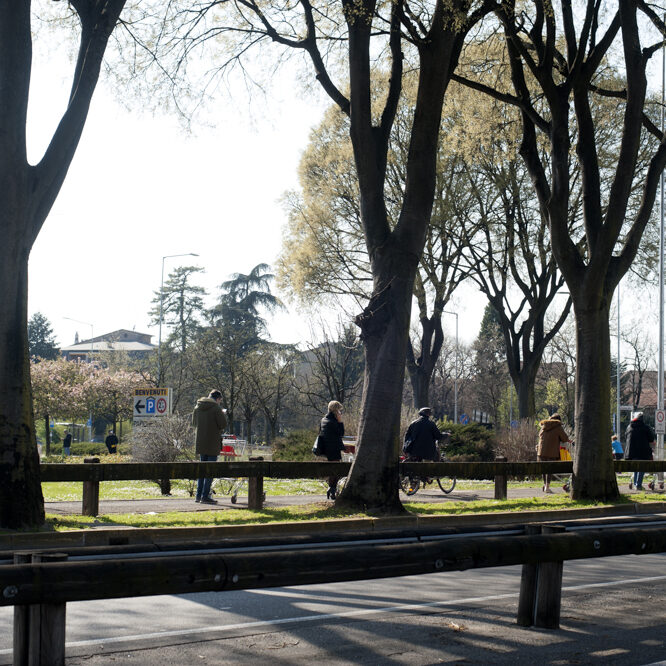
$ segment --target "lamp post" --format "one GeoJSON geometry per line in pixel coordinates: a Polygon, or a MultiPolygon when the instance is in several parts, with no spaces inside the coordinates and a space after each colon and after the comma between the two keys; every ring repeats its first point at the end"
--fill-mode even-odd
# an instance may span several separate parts
{"type": "Polygon", "coordinates": [[[456,319],[455,334],[456,345],[455,358],[454,394],[454,422],[458,423],[458,355],[459,351],[458,338],[458,313],[449,311],[442,311],[446,314],[454,315],[456,319]]]}
{"type": "MultiPolygon", "coordinates": [[[[94,358],[94,331],[93,324],[91,323],[69,317],[63,317],[64,319],[89,326],[90,326],[91,330],[90,362],[92,362],[94,358]]],[[[89,413],[88,428],[89,441],[93,440],[92,439],[92,412],[89,413]]]]}
{"type": "Polygon", "coordinates": [[[164,272],[165,260],[168,258],[172,258],[190,256],[198,257],[199,255],[195,253],[183,253],[181,254],[167,255],[162,257],[161,281],[160,292],[159,326],[158,341],[158,385],[162,383],[161,339],[162,331],[163,309],[163,292],[164,272]]]}

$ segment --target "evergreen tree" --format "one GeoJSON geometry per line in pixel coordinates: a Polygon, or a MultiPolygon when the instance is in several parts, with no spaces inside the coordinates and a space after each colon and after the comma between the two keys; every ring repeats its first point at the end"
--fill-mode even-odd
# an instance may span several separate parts
{"type": "Polygon", "coordinates": [[[36,312],[28,322],[28,339],[29,353],[30,357],[46,360],[55,360],[58,356],[59,348],[54,336],[52,327],[48,319],[41,312],[36,312]]]}

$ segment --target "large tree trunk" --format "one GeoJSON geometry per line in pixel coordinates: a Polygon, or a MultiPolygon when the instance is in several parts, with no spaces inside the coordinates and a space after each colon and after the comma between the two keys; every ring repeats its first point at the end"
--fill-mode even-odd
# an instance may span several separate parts
{"type": "Polygon", "coordinates": [[[398,496],[398,470],[400,435],[400,410],[393,407],[400,404],[404,377],[414,276],[416,269],[416,258],[394,248],[387,250],[387,259],[378,274],[372,298],[362,314],[357,317],[364,346],[366,363],[357,455],[347,484],[337,504],[363,507],[366,512],[376,514],[400,513],[404,511],[398,496]]]}
{"type": "Polygon", "coordinates": [[[577,339],[575,439],[576,443],[573,468],[572,499],[591,499],[612,500],[620,496],[610,450],[611,427],[609,418],[610,400],[610,344],[608,306],[603,304],[593,308],[576,308],[576,333],[577,339]]]}
{"type": "Polygon", "coordinates": [[[33,418],[27,336],[28,251],[12,236],[10,226],[4,223],[4,214],[0,212],[0,271],[0,282],[3,292],[0,300],[0,527],[13,529],[29,525],[41,525],[44,521],[44,511],[39,469],[39,462],[33,418]]]}

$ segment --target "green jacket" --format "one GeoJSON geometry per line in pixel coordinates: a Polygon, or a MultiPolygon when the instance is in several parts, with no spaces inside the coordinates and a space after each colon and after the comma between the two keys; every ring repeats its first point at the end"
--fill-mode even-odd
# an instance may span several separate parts
{"type": "Polygon", "coordinates": [[[192,415],[192,424],[196,429],[196,453],[202,455],[219,455],[221,448],[221,435],[225,429],[227,424],[227,420],[226,416],[216,401],[211,398],[205,397],[198,400],[192,415]]]}

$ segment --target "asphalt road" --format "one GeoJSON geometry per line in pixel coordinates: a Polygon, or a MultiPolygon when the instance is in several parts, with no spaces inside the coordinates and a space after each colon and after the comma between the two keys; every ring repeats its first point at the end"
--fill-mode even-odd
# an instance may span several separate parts
{"type": "MultiPolygon", "coordinates": [[[[447,663],[466,664],[654,664],[666,657],[666,555],[648,555],[565,562],[561,630],[555,631],[519,628],[515,623],[520,567],[510,567],[377,580],[274,589],[68,603],[67,610],[67,665],[129,663],[151,665],[267,663],[276,664],[422,664],[447,663]]],[[[0,664],[11,664],[11,608],[0,609],[0,664]]]]}

